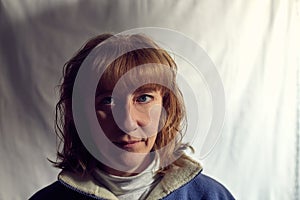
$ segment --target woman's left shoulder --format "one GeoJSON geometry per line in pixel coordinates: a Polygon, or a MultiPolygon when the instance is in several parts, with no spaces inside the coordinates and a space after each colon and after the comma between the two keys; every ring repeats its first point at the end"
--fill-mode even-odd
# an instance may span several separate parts
{"type": "Polygon", "coordinates": [[[220,183],[214,179],[208,176],[201,173],[199,173],[191,182],[187,184],[187,188],[189,188],[188,190],[192,191],[196,191],[201,192],[202,195],[203,193],[203,198],[206,199],[215,199],[230,200],[235,198],[232,195],[225,186],[220,183]]]}
{"type": "Polygon", "coordinates": [[[221,200],[233,200],[235,199],[226,187],[214,179],[202,173],[202,166],[198,162],[187,156],[183,156],[181,159],[181,167],[174,173],[169,174],[176,177],[175,181],[174,178],[172,181],[168,180],[168,184],[173,184],[179,181],[181,186],[171,192],[166,199],[170,198],[171,199],[175,198],[176,199],[190,199],[221,200]]]}
{"type": "Polygon", "coordinates": [[[200,172],[200,173],[191,180],[177,189],[171,192],[165,199],[183,199],[212,200],[233,200],[235,199],[231,193],[229,192],[227,188],[217,181],[210,177],[205,175],[200,172]]]}

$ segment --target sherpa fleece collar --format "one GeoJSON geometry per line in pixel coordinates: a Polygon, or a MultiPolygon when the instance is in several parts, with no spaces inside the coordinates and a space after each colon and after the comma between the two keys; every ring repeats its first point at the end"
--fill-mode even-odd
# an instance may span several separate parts
{"type": "MultiPolygon", "coordinates": [[[[179,188],[191,180],[197,175],[199,174],[202,169],[200,164],[189,157],[183,154],[176,162],[180,167],[173,164],[171,168],[164,176],[161,181],[157,185],[150,193],[146,199],[147,200],[153,200],[160,199],[166,196],[175,190],[179,188]]],[[[92,176],[88,175],[83,177],[71,172],[65,171],[63,170],[58,177],[59,181],[73,189],[89,196],[95,196],[101,199],[118,200],[118,198],[111,192],[97,182],[92,176]]]]}

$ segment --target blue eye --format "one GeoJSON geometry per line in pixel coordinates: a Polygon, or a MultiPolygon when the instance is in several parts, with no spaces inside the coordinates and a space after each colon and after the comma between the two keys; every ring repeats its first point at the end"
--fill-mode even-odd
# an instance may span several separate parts
{"type": "Polygon", "coordinates": [[[153,101],[153,96],[149,95],[143,95],[139,96],[136,100],[136,102],[141,103],[147,103],[151,101],[152,99],[153,101]]]}
{"type": "Polygon", "coordinates": [[[113,98],[109,96],[110,97],[105,97],[100,100],[100,104],[105,105],[113,105],[114,103],[113,98]]]}

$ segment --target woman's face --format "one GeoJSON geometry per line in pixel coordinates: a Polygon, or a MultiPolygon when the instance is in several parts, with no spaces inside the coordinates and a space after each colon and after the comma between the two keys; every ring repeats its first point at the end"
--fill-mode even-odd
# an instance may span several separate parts
{"type": "MultiPolygon", "coordinates": [[[[129,170],[138,168],[150,163],[149,153],[152,149],[159,131],[159,126],[162,110],[162,97],[161,92],[153,87],[142,86],[133,92],[132,93],[122,89],[115,92],[113,92],[113,84],[107,88],[102,88],[97,92],[96,101],[95,99],[97,117],[103,131],[112,144],[123,150],[122,153],[112,156],[102,152],[102,155],[113,164],[117,163],[120,165],[127,166],[129,170]],[[134,158],[132,153],[143,153],[145,156],[134,158]]],[[[99,148],[105,152],[109,152],[108,146],[104,147],[99,148]]],[[[109,171],[114,174],[119,175],[120,174],[109,171]]]]}

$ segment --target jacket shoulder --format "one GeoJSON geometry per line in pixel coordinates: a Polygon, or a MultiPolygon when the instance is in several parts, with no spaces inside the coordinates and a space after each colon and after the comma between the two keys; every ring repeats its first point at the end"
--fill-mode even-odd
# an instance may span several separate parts
{"type": "Polygon", "coordinates": [[[180,188],[174,191],[170,194],[165,199],[190,199],[221,200],[234,200],[234,198],[230,192],[220,183],[213,179],[201,173],[199,173],[195,178],[180,188]]]}
{"type": "Polygon", "coordinates": [[[80,192],[75,191],[67,187],[60,182],[58,181],[57,181],[49,185],[35,193],[32,197],[29,198],[29,200],[49,200],[58,199],[56,200],[65,199],[80,199],[85,200],[94,199],[80,193],[80,192]]]}
{"type": "Polygon", "coordinates": [[[195,186],[197,186],[203,193],[206,198],[211,197],[208,199],[233,200],[234,198],[231,193],[227,190],[227,188],[222,185],[222,184],[210,177],[200,173],[195,179],[195,186]]]}

